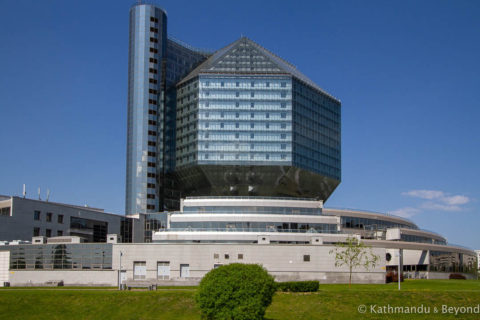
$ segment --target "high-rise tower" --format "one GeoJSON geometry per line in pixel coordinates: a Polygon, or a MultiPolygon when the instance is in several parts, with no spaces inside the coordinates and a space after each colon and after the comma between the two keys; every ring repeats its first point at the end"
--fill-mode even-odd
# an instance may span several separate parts
{"type": "Polygon", "coordinates": [[[129,56],[128,79],[128,113],[127,148],[126,197],[126,214],[132,214],[140,212],[153,212],[171,208],[178,207],[179,195],[172,175],[175,165],[175,147],[176,83],[199,63],[207,58],[208,54],[194,49],[176,40],[167,39],[167,17],[165,11],[153,5],[147,4],[135,4],[130,10],[129,56]]]}

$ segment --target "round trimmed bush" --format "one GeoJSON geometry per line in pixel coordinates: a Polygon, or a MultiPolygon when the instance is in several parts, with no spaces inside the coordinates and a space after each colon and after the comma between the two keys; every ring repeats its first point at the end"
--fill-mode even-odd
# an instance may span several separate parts
{"type": "Polygon", "coordinates": [[[227,265],[221,266],[208,272],[201,281],[196,297],[196,301],[200,308],[203,319],[219,319],[246,320],[263,319],[267,307],[271,304],[276,288],[274,279],[264,268],[259,265],[253,264],[240,264],[236,263],[227,265]]]}

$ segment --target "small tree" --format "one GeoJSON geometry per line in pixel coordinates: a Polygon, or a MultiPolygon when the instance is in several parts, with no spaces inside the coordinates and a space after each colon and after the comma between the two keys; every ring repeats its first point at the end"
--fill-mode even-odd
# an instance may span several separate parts
{"type": "Polygon", "coordinates": [[[252,320],[263,319],[267,307],[271,304],[273,295],[276,289],[274,278],[263,268],[259,265],[253,264],[240,264],[236,263],[218,267],[208,272],[201,281],[196,297],[196,301],[202,313],[202,319],[252,320]]]}
{"type": "Polygon", "coordinates": [[[363,267],[368,270],[375,267],[380,257],[372,253],[371,247],[366,245],[361,241],[354,237],[348,237],[345,242],[337,243],[335,249],[330,250],[330,254],[335,253],[335,266],[338,267],[347,266],[349,269],[349,287],[351,286],[352,280],[352,273],[354,268],[363,267]]]}

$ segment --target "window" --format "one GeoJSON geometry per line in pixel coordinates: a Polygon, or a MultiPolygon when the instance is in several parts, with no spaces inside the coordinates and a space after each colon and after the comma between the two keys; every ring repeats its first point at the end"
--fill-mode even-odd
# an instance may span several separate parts
{"type": "Polygon", "coordinates": [[[253,92],[251,92],[250,96],[253,97],[255,96],[255,93],[253,92]]]}
{"type": "Polygon", "coordinates": [[[266,118],[269,118],[269,113],[266,113],[266,118]]]}
{"type": "Polygon", "coordinates": [[[239,154],[235,154],[235,159],[238,160],[239,158],[239,154]]]}
{"type": "Polygon", "coordinates": [[[155,54],[159,52],[158,51],[156,48],[150,48],[150,52],[155,53],[155,54]]]}
{"type": "Polygon", "coordinates": [[[224,128],[224,123],[220,123],[220,127],[223,128],[224,128]]]}
{"type": "Polygon", "coordinates": [[[284,150],[286,149],[286,144],[281,144],[281,149],[284,150]]]}
{"type": "Polygon", "coordinates": [[[150,199],[155,199],[155,195],[153,194],[147,194],[147,198],[150,199]]]}
{"type": "Polygon", "coordinates": [[[254,137],[254,133],[251,133],[250,136],[251,139],[255,138],[254,137]]]}
{"type": "Polygon", "coordinates": [[[304,263],[305,262],[309,262],[310,260],[310,255],[304,255],[303,258],[304,263]]]}
{"type": "Polygon", "coordinates": [[[149,62],[156,64],[158,63],[158,60],[154,58],[149,58],[149,62]]]}
{"type": "Polygon", "coordinates": [[[210,117],[209,116],[209,112],[206,112],[205,115],[206,118],[210,117]]]}
{"type": "Polygon", "coordinates": [[[221,85],[221,87],[224,87],[224,82],[222,80],[221,85]]]}
{"type": "Polygon", "coordinates": [[[207,133],[209,132],[205,133],[205,138],[209,138],[209,133],[207,133]]]}
{"type": "Polygon", "coordinates": [[[239,139],[237,138],[239,138],[239,133],[235,133],[235,138],[239,139]]]}
{"type": "Polygon", "coordinates": [[[46,229],[46,237],[51,237],[52,231],[51,229],[46,229]]]}
{"type": "Polygon", "coordinates": [[[221,112],[220,116],[222,117],[220,118],[224,118],[224,112],[221,112]]]}
{"type": "Polygon", "coordinates": [[[147,188],[155,188],[155,184],[149,183],[147,183],[147,188]]]}
{"type": "Polygon", "coordinates": [[[281,97],[284,98],[286,97],[286,92],[284,91],[281,92],[281,97]]]}
{"type": "Polygon", "coordinates": [[[254,113],[251,113],[250,116],[252,118],[254,118],[254,113]]]}
{"type": "Polygon", "coordinates": [[[266,129],[269,129],[270,125],[269,123],[266,123],[266,129]]]}
{"type": "Polygon", "coordinates": [[[204,159],[208,160],[209,156],[208,154],[205,154],[204,159]]]}
{"type": "Polygon", "coordinates": [[[57,232],[57,236],[63,236],[63,231],[62,230],[58,230],[57,232]]]}
{"type": "Polygon", "coordinates": [[[153,89],[149,89],[149,93],[152,94],[157,94],[158,93],[157,90],[153,89]]]}
{"type": "Polygon", "coordinates": [[[148,141],[148,146],[156,146],[156,142],[152,141],[148,141]]]}
{"type": "Polygon", "coordinates": [[[148,167],[156,167],[156,164],[151,162],[146,163],[148,164],[148,167]]]}
{"type": "Polygon", "coordinates": [[[253,150],[254,148],[254,144],[250,144],[250,149],[253,150]]]}
{"type": "Polygon", "coordinates": [[[269,154],[266,154],[266,158],[268,161],[269,157],[269,154]]]}
{"type": "Polygon", "coordinates": [[[181,264],[180,267],[180,277],[183,278],[188,278],[189,276],[189,264],[181,264]]]}
{"type": "Polygon", "coordinates": [[[235,106],[238,107],[239,107],[239,102],[236,102],[235,106]]]}
{"type": "Polygon", "coordinates": [[[224,257],[225,259],[229,259],[229,254],[225,254],[224,257]]]}
{"type": "Polygon", "coordinates": [[[156,110],[149,109],[149,114],[154,115],[158,114],[157,113],[156,110]]]}
{"type": "Polygon", "coordinates": [[[243,254],[238,254],[238,260],[243,260],[243,254]]]}
{"type": "Polygon", "coordinates": [[[148,135],[155,136],[158,134],[154,131],[150,130],[148,131],[148,135]]]}
{"type": "Polygon", "coordinates": [[[147,156],[156,157],[156,153],[154,152],[149,151],[148,154],[149,155],[147,156]]]}
{"type": "Polygon", "coordinates": [[[140,262],[134,262],[133,279],[135,280],[139,280],[146,279],[146,262],[144,261],[140,262]]]}
{"type": "Polygon", "coordinates": [[[206,81],[205,84],[205,86],[209,86],[210,82],[209,84],[209,81],[206,81]]]}
{"type": "Polygon", "coordinates": [[[284,160],[286,159],[286,155],[285,154],[281,154],[281,159],[284,160]]]}
{"type": "Polygon", "coordinates": [[[281,87],[286,87],[286,82],[281,82],[281,87]]]}
{"type": "Polygon", "coordinates": [[[156,126],[157,124],[157,122],[153,120],[149,120],[148,123],[150,125],[156,126]]]}
{"type": "Polygon", "coordinates": [[[150,27],[150,31],[156,33],[158,33],[158,29],[156,28],[150,27]]]}
{"type": "Polygon", "coordinates": [[[150,17],[150,21],[153,22],[158,23],[158,18],[152,17],[150,17]]]}
{"type": "Polygon", "coordinates": [[[33,230],[33,236],[35,237],[40,236],[40,228],[38,227],[34,227],[33,230]]]}
{"type": "Polygon", "coordinates": [[[215,259],[219,259],[219,254],[218,253],[214,253],[214,257],[213,258],[215,259]]]}
{"type": "Polygon", "coordinates": [[[155,178],[157,176],[155,175],[157,174],[153,173],[148,172],[147,175],[147,177],[151,178],[155,178]]]}
{"type": "Polygon", "coordinates": [[[250,129],[251,127],[253,130],[254,126],[254,123],[251,123],[250,125],[250,129]]]}
{"type": "Polygon", "coordinates": [[[235,116],[237,118],[239,118],[239,113],[236,113],[235,116]]]}
{"type": "Polygon", "coordinates": [[[284,102],[281,103],[281,108],[286,108],[286,103],[284,102]]]}
{"type": "Polygon", "coordinates": [[[239,123],[237,123],[239,122],[235,123],[235,127],[238,128],[239,128],[239,123]]]}
{"type": "Polygon", "coordinates": [[[205,149],[208,149],[209,148],[209,144],[207,142],[205,145],[205,149]]]}
{"type": "Polygon", "coordinates": [[[286,139],[286,134],[281,134],[281,139],[286,139]]]}
{"type": "Polygon", "coordinates": [[[286,124],[284,123],[282,123],[281,126],[282,129],[286,129],[286,124]]]}
{"type": "Polygon", "coordinates": [[[170,276],[170,262],[166,261],[167,262],[157,262],[157,279],[159,279],[168,280],[170,276]]]}
{"type": "Polygon", "coordinates": [[[239,92],[236,92],[236,97],[239,97],[239,92]]]}
{"type": "Polygon", "coordinates": [[[205,128],[209,128],[209,123],[207,123],[209,122],[205,123],[205,128]]]}
{"type": "Polygon", "coordinates": [[[34,220],[35,220],[39,221],[41,216],[41,212],[39,211],[34,211],[34,220]]]}
{"type": "Polygon", "coordinates": [[[155,206],[153,205],[147,205],[147,209],[150,210],[154,210],[155,208],[155,206]]]}
{"type": "Polygon", "coordinates": [[[47,212],[46,215],[46,222],[51,222],[52,220],[52,218],[53,214],[51,212],[47,212]]]}
{"type": "Polygon", "coordinates": [[[286,118],[286,113],[281,113],[281,118],[286,118]]]}
{"type": "Polygon", "coordinates": [[[0,208],[0,216],[10,216],[10,207],[3,207],[5,208],[0,208]]]}
{"type": "Polygon", "coordinates": [[[239,87],[239,82],[236,82],[236,87],[239,87]]]}

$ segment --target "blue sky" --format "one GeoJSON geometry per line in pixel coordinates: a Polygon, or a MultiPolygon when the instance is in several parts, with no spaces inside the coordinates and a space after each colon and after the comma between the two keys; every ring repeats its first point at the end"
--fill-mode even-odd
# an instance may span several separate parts
{"type": "MultiPolygon", "coordinates": [[[[342,183],[325,205],[395,213],[409,217],[420,226],[443,234],[452,242],[479,249],[480,149],[480,1],[241,1],[156,1],[168,12],[168,33],[194,46],[210,49],[217,49],[245,35],[297,66],[301,71],[342,102],[342,183]]],[[[48,187],[53,201],[102,207],[110,212],[124,213],[125,183],[127,59],[128,43],[128,10],[133,1],[51,1],[1,1],[0,20],[0,134],[2,149],[0,161],[0,194],[20,195],[25,182],[29,197],[37,197],[37,188],[41,187],[43,199],[48,187]]]]}

